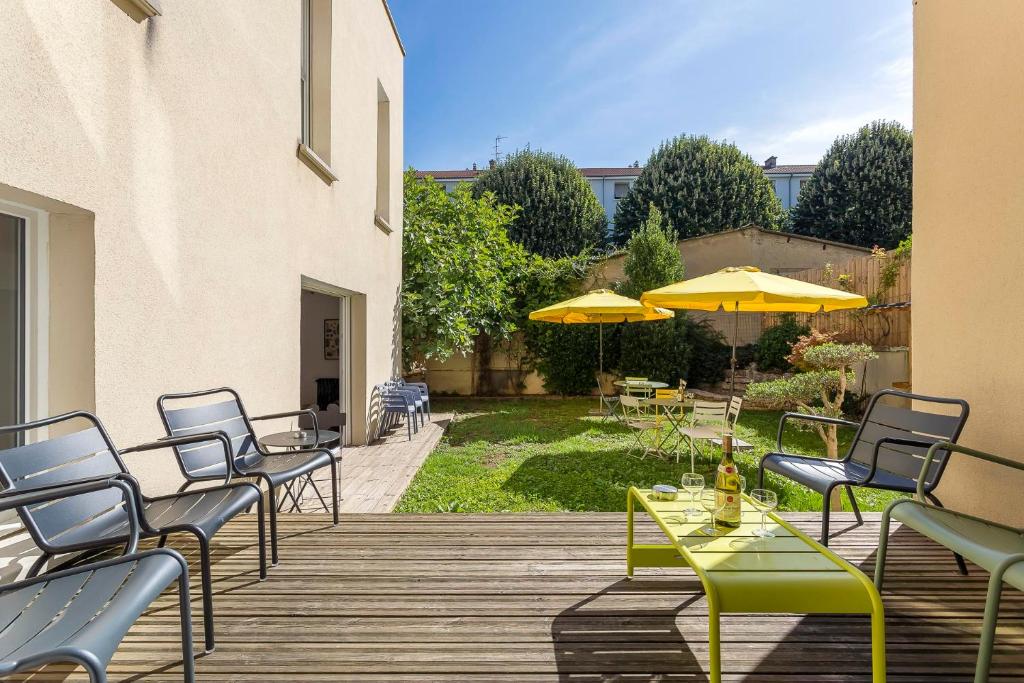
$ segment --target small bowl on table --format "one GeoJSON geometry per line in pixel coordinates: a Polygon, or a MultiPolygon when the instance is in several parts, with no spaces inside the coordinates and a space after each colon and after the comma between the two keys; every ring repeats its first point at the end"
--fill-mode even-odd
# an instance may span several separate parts
{"type": "Polygon", "coordinates": [[[678,497],[678,489],[674,486],[666,484],[657,484],[652,487],[651,499],[658,501],[675,501],[678,497]]]}

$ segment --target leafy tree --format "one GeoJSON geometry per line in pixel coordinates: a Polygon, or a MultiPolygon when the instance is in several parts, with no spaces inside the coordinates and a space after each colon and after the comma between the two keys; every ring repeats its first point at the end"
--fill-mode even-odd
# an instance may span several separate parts
{"type": "Polygon", "coordinates": [[[589,184],[572,162],[562,156],[526,150],[508,155],[503,162],[481,173],[473,187],[474,195],[481,198],[486,192],[493,192],[499,202],[520,207],[520,211],[509,227],[509,234],[513,240],[523,245],[531,252],[548,257],[572,256],[604,242],[607,222],[604,210],[589,184]]]}
{"type": "Polygon", "coordinates": [[[800,192],[797,204],[791,211],[793,232],[869,247],[876,245],[888,248],[894,247],[910,234],[912,213],[912,134],[897,122],[876,121],[861,128],[857,133],[840,137],[834,142],[800,192]]]}
{"type": "Polygon", "coordinates": [[[802,336],[810,334],[810,330],[808,326],[797,323],[795,315],[791,313],[781,315],[777,324],[765,330],[757,341],[754,358],[759,369],[763,371],[775,370],[780,371],[790,371],[791,366],[787,359],[793,344],[802,336]]]}
{"type": "MultiPolygon", "coordinates": [[[[829,335],[813,334],[801,337],[793,347],[793,352],[788,359],[791,364],[805,370],[788,378],[750,384],[747,389],[745,397],[772,408],[786,408],[795,405],[802,413],[842,418],[842,408],[848,387],[854,378],[852,369],[857,363],[878,357],[866,344],[839,344],[831,341],[829,335]]],[[[833,459],[838,458],[838,444],[837,425],[816,424],[812,427],[825,444],[827,456],[833,459]]],[[[832,509],[840,510],[839,495],[837,490],[830,502],[832,509]]]]}
{"type": "Polygon", "coordinates": [[[613,240],[616,245],[625,245],[632,233],[642,225],[652,204],[663,213],[669,228],[683,238],[708,234],[752,223],[771,229],[778,229],[782,216],[782,207],[761,167],[732,144],[712,141],[707,136],[680,136],[664,142],[654,151],[628,195],[619,202],[615,215],[613,240]]]}
{"type": "Polygon", "coordinates": [[[448,195],[438,183],[418,181],[411,169],[404,176],[404,208],[402,311],[403,348],[405,364],[422,363],[426,358],[448,359],[453,353],[470,351],[477,335],[482,333],[504,339],[516,329],[515,287],[529,257],[523,248],[509,239],[507,229],[516,216],[515,208],[498,204],[493,194],[486,193],[477,198],[472,195],[469,186],[461,185],[448,195]]]}
{"type": "MultiPolygon", "coordinates": [[[[710,383],[720,378],[725,366],[721,337],[708,327],[691,321],[683,311],[676,311],[676,317],[667,320],[630,323],[618,326],[619,370],[626,374],[637,374],[654,377],[673,385],[681,378],[693,383],[710,383]]],[[[642,225],[628,240],[624,270],[627,280],[618,288],[621,294],[638,299],[642,293],[684,279],[684,265],[678,249],[675,231],[670,227],[663,227],[661,211],[652,204],[642,225]]]]}

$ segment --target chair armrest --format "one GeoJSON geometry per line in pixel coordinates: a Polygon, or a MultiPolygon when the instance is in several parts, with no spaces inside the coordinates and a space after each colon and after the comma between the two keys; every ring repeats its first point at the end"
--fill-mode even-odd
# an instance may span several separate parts
{"type": "Polygon", "coordinates": [[[19,491],[7,491],[0,493],[0,512],[18,507],[54,501],[73,496],[115,488],[121,491],[129,521],[129,542],[126,544],[124,554],[134,553],[137,549],[140,535],[139,503],[133,486],[119,476],[87,479],[19,491]]]}
{"type": "Polygon", "coordinates": [[[916,496],[919,501],[924,502],[924,479],[937,451],[942,450],[948,451],[950,456],[954,453],[959,453],[995,464],[1004,466],[1024,472],[1024,463],[1019,462],[950,442],[945,441],[932,444],[925,457],[922,467],[921,473],[918,478],[916,496]]]}
{"type": "Polygon", "coordinates": [[[285,418],[290,417],[308,416],[312,419],[315,440],[319,444],[319,429],[317,416],[315,411],[308,409],[302,409],[300,410],[275,413],[260,416],[250,417],[249,421],[256,421],[285,418]]]}
{"type": "Polygon", "coordinates": [[[804,413],[786,412],[781,416],[777,435],[777,453],[785,453],[782,445],[785,425],[788,420],[795,419],[826,424],[831,425],[849,427],[860,427],[859,423],[841,419],[804,413]]]}
{"type": "MultiPolygon", "coordinates": [[[[168,448],[175,448],[179,446],[208,442],[216,440],[220,442],[225,454],[226,466],[225,484],[229,483],[233,473],[245,476],[236,470],[231,442],[226,433],[222,431],[215,431],[182,436],[174,436],[164,437],[152,442],[141,444],[118,451],[122,454],[153,451],[168,448]]],[[[181,472],[188,480],[193,480],[186,468],[185,464],[176,450],[175,452],[181,472]]]]}

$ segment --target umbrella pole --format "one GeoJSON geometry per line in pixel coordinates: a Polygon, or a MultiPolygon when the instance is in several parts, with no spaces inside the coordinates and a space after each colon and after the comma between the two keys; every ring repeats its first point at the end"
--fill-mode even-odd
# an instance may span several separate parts
{"type": "Polygon", "coordinates": [[[604,411],[603,399],[603,388],[600,384],[603,378],[603,320],[599,320],[599,373],[597,377],[597,381],[599,385],[599,411],[604,411]]]}
{"type": "Polygon", "coordinates": [[[730,363],[731,371],[730,397],[735,395],[735,378],[737,358],[736,355],[736,346],[738,334],[738,315],[739,311],[738,306],[738,302],[735,302],[734,315],[734,328],[732,340],[732,350],[730,363]]]}

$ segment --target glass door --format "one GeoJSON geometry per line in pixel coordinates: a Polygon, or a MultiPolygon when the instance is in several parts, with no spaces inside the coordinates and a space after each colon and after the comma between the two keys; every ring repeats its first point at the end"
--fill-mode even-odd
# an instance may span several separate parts
{"type": "MultiPolygon", "coordinates": [[[[0,213],[0,425],[9,425],[24,421],[25,376],[24,340],[25,322],[25,223],[23,219],[0,213]]],[[[16,445],[15,437],[11,435],[0,435],[0,449],[16,445]]]]}

